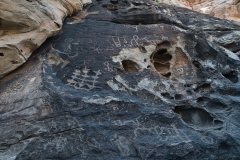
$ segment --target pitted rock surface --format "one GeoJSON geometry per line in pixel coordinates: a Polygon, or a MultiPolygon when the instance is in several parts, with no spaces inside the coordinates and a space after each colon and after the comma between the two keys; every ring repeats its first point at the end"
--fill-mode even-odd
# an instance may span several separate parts
{"type": "Polygon", "coordinates": [[[70,160],[85,159],[208,159],[240,159],[239,97],[240,93],[239,72],[240,63],[238,55],[239,51],[238,47],[240,26],[236,23],[215,18],[186,9],[162,4],[153,4],[149,1],[114,1],[102,0],[93,2],[72,18],[68,18],[64,23],[62,31],[56,36],[49,39],[30,57],[29,61],[12,73],[1,79],[0,84],[0,159],[66,159],[70,160]]]}

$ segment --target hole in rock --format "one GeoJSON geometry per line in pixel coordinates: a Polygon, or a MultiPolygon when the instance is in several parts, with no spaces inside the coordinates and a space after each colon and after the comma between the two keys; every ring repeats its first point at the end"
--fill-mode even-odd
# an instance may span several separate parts
{"type": "Polygon", "coordinates": [[[164,77],[169,78],[170,78],[171,74],[171,72],[166,73],[168,74],[163,75],[164,77]]]}
{"type": "Polygon", "coordinates": [[[211,85],[206,83],[204,84],[203,84],[199,86],[194,90],[199,92],[203,91],[208,90],[211,88],[211,85]]]}
{"type": "Polygon", "coordinates": [[[169,93],[165,92],[160,94],[162,95],[162,96],[169,99],[173,99],[173,98],[169,93]]]}
{"type": "Polygon", "coordinates": [[[153,61],[156,62],[165,63],[169,62],[172,58],[172,57],[169,53],[168,54],[166,49],[160,49],[162,50],[158,50],[155,54],[154,52],[153,59],[153,61]]]}
{"type": "Polygon", "coordinates": [[[236,71],[232,71],[226,74],[223,74],[223,76],[231,81],[231,82],[236,83],[238,82],[238,72],[236,71]]]}
{"type": "Polygon", "coordinates": [[[157,54],[161,55],[162,54],[166,53],[167,51],[167,49],[161,49],[157,51],[157,54]]]}
{"type": "Polygon", "coordinates": [[[193,64],[196,68],[200,68],[200,63],[198,61],[194,61],[192,62],[193,64]]]}
{"type": "Polygon", "coordinates": [[[214,124],[217,125],[222,125],[224,123],[222,121],[218,120],[214,120],[214,124]]]}
{"type": "Polygon", "coordinates": [[[190,124],[191,124],[202,127],[207,126],[209,126],[213,124],[213,118],[208,112],[203,109],[197,108],[191,108],[185,109],[182,107],[175,107],[174,113],[175,112],[180,115],[184,122],[190,124]]]}
{"type": "Polygon", "coordinates": [[[191,85],[189,84],[185,84],[184,87],[191,87],[191,85]]]}
{"type": "Polygon", "coordinates": [[[2,53],[0,53],[0,56],[4,56],[4,54],[2,53]]]}
{"type": "Polygon", "coordinates": [[[118,4],[118,0],[111,0],[109,1],[113,4],[118,4]]]}
{"type": "Polygon", "coordinates": [[[49,57],[48,60],[49,64],[54,64],[58,61],[53,57],[49,57]]]}
{"type": "Polygon", "coordinates": [[[141,46],[140,45],[139,50],[143,53],[147,53],[147,51],[145,47],[141,46]]]}
{"type": "Polygon", "coordinates": [[[182,95],[180,94],[175,94],[174,98],[176,99],[174,100],[178,100],[182,98],[182,95]]]}
{"type": "Polygon", "coordinates": [[[18,60],[12,60],[11,63],[14,64],[18,64],[18,60]]]}
{"type": "Polygon", "coordinates": [[[155,62],[154,61],[154,66],[156,70],[162,74],[166,74],[166,72],[168,72],[170,68],[170,63],[164,64],[159,63],[155,62]]]}
{"type": "Polygon", "coordinates": [[[137,63],[130,60],[123,60],[122,63],[124,70],[128,72],[135,72],[139,71],[140,68],[138,64],[137,63]]]}

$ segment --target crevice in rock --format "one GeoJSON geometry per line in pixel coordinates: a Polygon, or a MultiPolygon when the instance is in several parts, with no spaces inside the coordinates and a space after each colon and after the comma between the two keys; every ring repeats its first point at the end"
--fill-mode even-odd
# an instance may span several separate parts
{"type": "Polygon", "coordinates": [[[169,93],[165,92],[160,94],[165,98],[170,99],[174,99],[169,93]]]}
{"type": "Polygon", "coordinates": [[[207,83],[203,83],[205,84],[202,84],[195,89],[194,90],[194,91],[199,92],[203,91],[210,90],[211,86],[211,84],[207,83]]]}
{"type": "Polygon", "coordinates": [[[138,64],[137,63],[130,60],[123,60],[122,63],[123,67],[126,72],[135,72],[139,71],[140,68],[138,64]]]}
{"type": "Polygon", "coordinates": [[[232,44],[228,44],[222,47],[226,48],[234,53],[236,53],[240,51],[240,43],[230,43],[232,44]]]}
{"type": "Polygon", "coordinates": [[[236,83],[238,82],[238,72],[236,71],[232,71],[230,72],[225,74],[221,74],[226,78],[229,79],[231,82],[236,83]]]}
{"type": "Polygon", "coordinates": [[[0,56],[4,56],[4,53],[0,53],[0,56]]]}
{"type": "Polygon", "coordinates": [[[193,61],[192,63],[196,68],[200,68],[201,64],[197,61],[193,61]]]}

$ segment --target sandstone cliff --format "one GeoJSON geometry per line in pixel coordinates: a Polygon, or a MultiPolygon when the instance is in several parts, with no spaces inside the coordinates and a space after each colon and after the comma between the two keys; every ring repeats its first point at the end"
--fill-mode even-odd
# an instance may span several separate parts
{"type": "Polygon", "coordinates": [[[185,7],[189,9],[214,16],[218,18],[223,18],[240,22],[240,1],[238,0],[160,0],[156,2],[158,2],[183,7],[185,7]]]}
{"type": "Polygon", "coordinates": [[[46,0],[20,0],[16,1],[8,0],[1,0],[0,3],[0,78],[4,75],[15,69],[24,63],[25,63],[34,50],[38,48],[47,38],[57,34],[61,30],[63,21],[65,17],[71,15],[76,12],[81,10],[83,5],[81,0],[56,0],[52,1],[46,0]]]}

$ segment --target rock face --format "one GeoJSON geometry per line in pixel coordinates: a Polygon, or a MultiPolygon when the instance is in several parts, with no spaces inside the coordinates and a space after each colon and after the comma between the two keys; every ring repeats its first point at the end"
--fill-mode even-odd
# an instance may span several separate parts
{"type": "Polygon", "coordinates": [[[47,38],[57,34],[62,27],[62,23],[64,18],[82,9],[82,0],[56,0],[52,1],[46,0],[20,0],[16,1],[8,0],[1,0],[0,3],[0,78],[4,75],[15,69],[24,63],[25,63],[34,50],[38,48],[47,38]]]}
{"type": "Polygon", "coordinates": [[[215,18],[186,9],[162,4],[152,4],[148,1],[139,1],[131,0],[125,1],[103,0],[94,2],[86,7],[72,19],[67,17],[62,30],[58,35],[47,40],[30,58],[27,62],[15,71],[0,80],[0,159],[16,160],[35,159],[65,159],[69,160],[86,159],[181,159],[240,159],[240,111],[240,92],[239,73],[240,63],[238,55],[240,49],[238,44],[240,40],[239,36],[240,26],[230,21],[215,18]]]}
{"type": "Polygon", "coordinates": [[[160,0],[156,2],[158,2],[183,7],[185,7],[189,9],[203,13],[208,14],[215,17],[227,19],[240,22],[240,1],[238,0],[160,0]]]}

